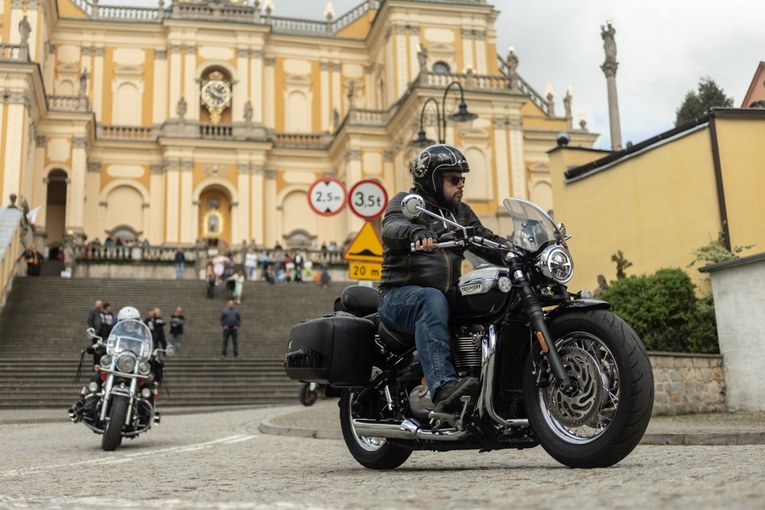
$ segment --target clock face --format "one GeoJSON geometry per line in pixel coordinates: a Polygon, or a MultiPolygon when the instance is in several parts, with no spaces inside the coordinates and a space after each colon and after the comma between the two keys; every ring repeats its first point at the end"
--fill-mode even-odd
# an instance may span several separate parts
{"type": "Polygon", "coordinates": [[[210,80],[203,85],[201,91],[201,99],[209,108],[224,108],[231,102],[231,90],[229,85],[225,82],[221,80],[210,80]]]}

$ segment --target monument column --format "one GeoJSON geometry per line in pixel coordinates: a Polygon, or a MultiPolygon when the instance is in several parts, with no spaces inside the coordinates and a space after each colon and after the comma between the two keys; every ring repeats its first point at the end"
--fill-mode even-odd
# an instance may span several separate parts
{"type": "Polygon", "coordinates": [[[622,146],[617,91],[615,78],[618,66],[618,63],[616,59],[615,30],[612,25],[611,21],[607,21],[607,28],[601,25],[601,35],[604,41],[604,47],[606,59],[601,68],[605,75],[607,80],[607,86],[609,113],[610,130],[611,144],[612,150],[621,150],[622,146]]]}

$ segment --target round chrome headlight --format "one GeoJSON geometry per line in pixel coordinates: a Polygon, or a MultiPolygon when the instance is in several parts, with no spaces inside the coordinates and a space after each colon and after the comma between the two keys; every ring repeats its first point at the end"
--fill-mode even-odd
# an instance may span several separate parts
{"type": "Polygon", "coordinates": [[[572,279],[574,271],[573,261],[566,249],[558,245],[551,245],[544,250],[538,257],[537,265],[545,276],[560,283],[566,283],[572,279]]]}
{"type": "Polygon", "coordinates": [[[152,394],[150,389],[146,387],[144,387],[141,391],[141,395],[144,399],[148,399],[150,398],[152,394]]]}
{"type": "Polygon", "coordinates": [[[88,390],[92,393],[96,393],[97,392],[99,388],[99,384],[97,382],[93,381],[91,381],[88,386],[88,390]]]}
{"type": "Polygon", "coordinates": [[[151,367],[149,363],[147,362],[140,362],[138,366],[138,373],[142,375],[147,375],[151,371],[151,367]]]}
{"type": "Polygon", "coordinates": [[[122,355],[117,359],[116,366],[119,371],[124,373],[128,373],[132,372],[136,364],[136,360],[132,356],[128,355],[122,355]]]}
{"type": "Polygon", "coordinates": [[[109,368],[111,365],[113,360],[111,355],[105,354],[107,355],[102,356],[99,362],[100,367],[109,368]]]}
{"type": "Polygon", "coordinates": [[[498,288],[501,292],[506,293],[510,292],[512,288],[512,284],[511,279],[505,276],[501,276],[498,280],[497,284],[498,288]]]}

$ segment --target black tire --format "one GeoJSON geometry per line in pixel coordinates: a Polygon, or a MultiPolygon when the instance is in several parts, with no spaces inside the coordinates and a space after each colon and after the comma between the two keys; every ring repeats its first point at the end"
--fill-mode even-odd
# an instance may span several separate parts
{"type": "Polygon", "coordinates": [[[114,451],[121,444],[122,438],[122,431],[126,418],[128,410],[128,401],[127,397],[116,395],[112,397],[111,406],[109,413],[109,418],[102,439],[102,449],[105,451],[114,451]]]}
{"type": "Polygon", "coordinates": [[[639,443],[648,425],[652,412],[654,389],[652,369],[645,347],[633,329],[619,317],[607,310],[592,310],[583,312],[570,312],[554,318],[549,325],[550,332],[563,359],[563,364],[579,386],[578,394],[568,398],[552,383],[544,389],[536,386],[530,357],[527,362],[524,377],[524,395],[529,420],[541,445],[556,461],[573,468],[592,468],[612,466],[625,458],[639,443]]]}
{"type": "Polygon", "coordinates": [[[365,397],[365,401],[355,402],[355,393],[350,390],[344,389],[340,398],[340,420],[343,437],[347,447],[351,454],[358,463],[369,469],[384,470],[394,469],[402,465],[411,455],[412,451],[391,443],[383,438],[360,436],[355,432],[352,422],[353,418],[365,418],[369,419],[382,418],[379,414],[370,410],[381,408],[373,404],[375,402],[372,391],[365,397]]]}
{"type": "Polygon", "coordinates": [[[302,405],[307,406],[312,406],[316,402],[318,394],[316,390],[312,391],[310,388],[310,384],[306,383],[302,383],[300,388],[299,395],[299,400],[302,405]]]}

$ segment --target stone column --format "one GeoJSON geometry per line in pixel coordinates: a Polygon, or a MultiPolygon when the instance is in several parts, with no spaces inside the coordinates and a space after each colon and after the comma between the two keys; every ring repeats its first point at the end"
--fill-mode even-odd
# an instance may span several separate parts
{"type": "Polygon", "coordinates": [[[328,131],[336,129],[338,127],[331,124],[331,112],[332,108],[330,96],[330,84],[329,73],[330,63],[322,61],[319,65],[320,67],[319,83],[320,93],[320,125],[321,131],[328,131]]]}
{"type": "Polygon", "coordinates": [[[170,75],[167,89],[169,93],[169,103],[160,116],[163,122],[167,118],[172,118],[177,116],[175,108],[183,94],[182,91],[183,86],[181,73],[182,67],[182,47],[180,43],[175,44],[171,43],[170,52],[169,73],[170,75]]]}
{"type": "Polygon", "coordinates": [[[492,119],[493,123],[494,141],[494,156],[496,172],[495,171],[497,190],[497,199],[501,201],[505,198],[513,195],[510,184],[510,176],[513,170],[510,158],[510,148],[508,145],[508,133],[509,119],[496,117],[492,119]]]}
{"type": "Polygon", "coordinates": [[[463,62],[463,69],[455,69],[451,72],[460,73],[465,72],[468,68],[476,70],[476,67],[474,61],[474,49],[473,34],[472,30],[466,29],[461,30],[463,62]]]}
{"type": "MultiPolygon", "coordinates": [[[[150,195],[150,204],[144,204],[144,222],[146,226],[144,229],[144,235],[152,245],[157,245],[165,242],[164,217],[167,213],[166,209],[164,171],[163,165],[151,165],[149,197],[150,195]]],[[[175,161],[175,165],[179,164],[175,161]]]]}
{"type": "Polygon", "coordinates": [[[237,48],[237,69],[238,83],[232,84],[233,90],[232,107],[232,118],[233,122],[244,122],[244,104],[248,101],[249,89],[249,75],[248,70],[249,54],[249,50],[245,48],[237,48]]]}
{"type": "MultiPolygon", "coordinates": [[[[409,26],[408,49],[409,73],[412,81],[419,75],[420,71],[419,59],[418,56],[420,44],[420,26],[409,26]]],[[[366,104],[375,104],[369,97],[366,104]]]]}
{"type": "MultiPolygon", "coordinates": [[[[164,182],[168,191],[166,194],[165,219],[165,233],[163,242],[175,244],[180,240],[180,216],[179,211],[180,205],[179,186],[180,188],[181,165],[174,165],[166,169],[164,182]]],[[[151,173],[152,177],[156,174],[162,175],[162,164],[151,165],[151,173]]]]}
{"type": "Polygon", "coordinates": [[[510,154],[511,186],[511,196],[528,199],[528,194],[525,163],[524,152],[524,139],[522,121],[519,117],[509,119],[508,134],[510,154]]]}
{"type": "Polygon", "coordinates": [[[253,117],[252,122],[256,124],[261,124],[264,122],[263,109],[263,90],[262,86],[264,74],[263,73],[263,55],[261,50],[254,50],[251,52],[250,69],[250,93],[249,98],[253,107],[253,117]]]}
{"type": "Polygon", "coordinates": [[[184,81],[183,94],[189,104],[196,106],[189,108],[186,120],[195,121],[200,121],[199,94],[199,84],[196,79],[196,67],[197,51],[196,46],[188,44],[185,47],[184,76],[184,81]]]}
{"type": "Polygon", "coordinates": [[[180,212],[180,242],[186,244],[190,244],[195,242],[198,236],[198,224],[194,222],[193,218],[195,209],[193,203],[193,163],[189,161],[188,164],[181,165],[180,182],[178,193],[180,197],[180,202],[179,206],[180,212]]]}
{"type": "Polygon", "coordinates": [[[607,80],[607,84],[609,115],[611,144],[612,150],[621,150],[622,146],[620,122],[616,82],[616,76],[618,65],[616,58],[615,30],[609,20],[606,27],[601,26],[601,35],[604,41],[604,47],[606,59],[601,68],[605,75],[607,80]]]}
{"type": "MultiPolygon", "coordinates": [[[[263,196],[264,202],[264,211],[277,211],[276,195],[277,197],[277,171],[272,169],[266,169],[265,173],[264,192],[263,196]]],[[[264,224],[265,238],[263,243],[267,246],[271,247],[277,239],[277,226],[281,212],[279,211],[275,214],[271,213],[264,217],[264,224]]]]}
{"type": "Polygon", "coordinates": [[[237,182],[238,198],[240,206],[238,209],[239,214],[238,221],[238,237],[232,239],[232,243],[239,241],[241,239],[246,239],[248,242],[251,237],[251,231],[250,220],[251,216],[250,209],[252,202],[250,194],[251,186],[251,165],[247,162],[241,162],[237,164],[237,182]]]}
{"type": "Polygon", "coordinates": [[[94,53],[91,85],[92,95],[91,93],[92,101],[90,107],[95,114],[97,119],[103,119],[103,91],[104,67],[105,47],[99,46],[94,49],[94,53]]]}
{"type": "Polygon", "coordinates": [[[264,231],[265,223],[265,210],[264,203],[266,203],[266,195],[264,191],[265,177],[265,167],[261,164],[253,165],[252,170],[250,200],[250,213],[252,218],[251,225],[251,238],[254,239],[256,244],[261,244],[266,245],[266,241],[264,231]]]}
{"type": "MultiPolygon", "coordinates": [[[[265,67],[263,75],[263,83],[264,97],[263,101],[264,123],[268,129],[275,129],[275,111],[274,107],[275,99],[275,92],[277,85],[275,82],[275,65],[276,59],[273,57],[266,57],[264,60],[265,67]]],[[[284,87],[278,87],[280,90],[284,87]]]]}
{"type": "Polygon", "coordinates": [[[88,139],[85,137],[78,137],[76,136],[72,138],[72,159],[70,181],[68,188],[66,223],[66,229],[75,231],[75,233],[82,232],[83,228],[86,198],[85,193],[86,188],[88,139]]]}
{"type": "Polygon", "coordinates": [[[407,65],[408,62],[406,34],[406,27],[398,24],[395,28],[395,43],[394,43],[396,55],[396,73],[397,77],[396,84],[396,98],[400,97],[407,91],[410,80],[407,65]]]}
{"type": "MultiPolygon", "coordinates": [[[[161,124],[167,120],[170,110],[168,107],[168,92],[170,88],[168,82],[168,52],[164,49],[154,49],[154,70],[153,93],[152,124],[161,124]]],[[[177,104],[177,100],[181,98],[179,94],[175,103],[171,104],[177,104]]]]}

